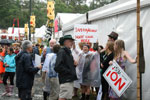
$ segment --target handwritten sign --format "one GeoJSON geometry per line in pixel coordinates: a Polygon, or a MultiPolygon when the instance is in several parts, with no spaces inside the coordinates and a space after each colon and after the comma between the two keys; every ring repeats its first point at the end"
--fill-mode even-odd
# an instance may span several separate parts
{"type": "Polygon", "coordinates": [[[124,71],[117,63],[116,61],[113,61],[113,65],[109,66],[109,67],[103,75],[104,77],[111,87],[119,97],[125,92],[127,88],[131,85],[132,81],[124,71]]]}
{"type": "Polygon", "coordinates": [[[77,42],[87,42],[96,43],[96,42],[98,38],[98,26],[96,25],[91,25],[81,24],[79,25],[75,25],[74,28],[74,38],[75,38],[77,42]]]}

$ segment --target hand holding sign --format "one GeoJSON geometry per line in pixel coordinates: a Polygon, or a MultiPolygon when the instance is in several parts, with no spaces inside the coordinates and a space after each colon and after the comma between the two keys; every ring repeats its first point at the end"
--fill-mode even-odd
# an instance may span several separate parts
{"type": "Polygon", "coordinates": [[[119,97],[125,92],[127,88],[131,85],[132,81],[122,69],[114,60],[113,63],[110,67],[109,65],[109,67],[103,75],[104,77],[111,87],[119,97]]]}

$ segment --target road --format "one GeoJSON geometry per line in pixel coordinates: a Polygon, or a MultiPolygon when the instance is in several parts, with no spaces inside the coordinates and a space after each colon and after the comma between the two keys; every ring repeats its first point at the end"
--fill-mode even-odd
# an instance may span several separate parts
{"type": "MultiPolygon", "coordinates": [[[[34,93],[33,91],[34,95],[33,100],[43,100],[43,96],[42,93],[43,95],[42,87],[43,89],[43,84],[40,76],[38,75],[36,75],[35,78],[33,89],[34,93]]],[[[4,85],[2,84],[0,84],[0,100],[19,100],[18,97],[18,91],[16,87],[14,89],[14,93],[12,97],[1,97],[2,93],[6,90],[4,90],[4,85]]],[[[94,98],[96,97],[92,95],[90,98],[90,100],[96,100],[94,98]]],[[[80,100],[78,99],[80,98],[77,97],[73,98],[73,100],[80,100]]],[[[79,97],[81,97],[80,91],[79,93],[79,97]]]]}
{"type": "MultiPolygon", "coordinates": [[[[33,88],[34,94],[33,100],[43,100],[42,92],[43,93],[42,91],[43,85],[43,84],[41,80],[41,77],[38,75],[36,75],[33,88]]],[[[12,97],[1,97],[2,93],[6,90],[4,90],[4,85],[2,84],[0,84],[0,100],[18,100],[18,91],[16,87],[14,89],[14,93],[12,97]]]]}

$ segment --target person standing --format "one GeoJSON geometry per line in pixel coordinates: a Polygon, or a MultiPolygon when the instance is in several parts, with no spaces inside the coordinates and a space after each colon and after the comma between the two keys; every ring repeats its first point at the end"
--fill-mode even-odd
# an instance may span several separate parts
{"type": "Polygon", "coordinates": [[[37,43],[34,47],[33,45],[32,56],[33,62],[36,63],[34,62],[35,58],[35,54],[40,55],[39,48],[40,45],[37,43]]]}
{"type": "Polygon", "coordinates": [[[44,45],[41,45],[39,49],[39,54],[41,55],[44,48],[44,45]]]}
{"type": "MultiPolygon", "coordinates": [[[[48,99],[50,91],[50,87],[49,78],[47,72],[49,71],[49,67],[46,65],[47,66],[43,66],[42,71],[42,80],[44,84],[43,91],[43,99],[46,100],[48,99]]],[[[45,63],[45,61],[47,54],[53,53],[53,46],[56,45],[56,41],[57,40],[54,39],[50,40],[49,45],[50,46],[45,49],[44,50],[42,54],[42,58],[41,59],[42,63],[45,63]]]]}
{"type": "Polygon", "coordinates": [[[113,31],[108,35],[108,41],[110,41],[115,42],[118,38],[118,33],[117,33],[113,31]]]}
{"type": "MultiPolygon", "coordinates": [[[[78,49],[77,51],[76,44],[74,41],[72,51],[73,58],[76,64],[75,63],[76,70],[76,74],[77,72],[77,64],[79,59],[80,51],[78,49]]],[[[78,97],[77,93],[78,95],[78,89],[80,89],[80,85],[79,82],[75,81],[74,81],[74,96],[72,97],[78,97]]]]}
{"type": "Polygon", "coordinates": [[[3,83],[2,79],[2,75],[5,73],[5,67],[3,65],[3,61],[5,54],[5,53],[2,48],[1,46],[0,51],[0,84],[3,83]]]}
{"type": "Polygon", "coordinates": [[[16,85],[18,89],[19,98],[22,100],[32,100],[31,93],[32,88],[34,80],[34,77],[37,72],[42,68],[41,66],[35,67],[34,66],[32,60],[32,55],[31,57],[32,49],[32,43],[30,41],[26,40],[25,40],[22,45],[22,51],[15,57],[16,65],[16,85]]]}
{"type": "Polygon", "coordinates": [[[109,100],[109,95],[108,91],[109,89],[109,85],[103,76],[104,72],[106,71],[109,66],[109,62],[113,60],[114,56],[114,43],[112,41],[108,41],[106,45],[106,50],[105,51],[100,53],[101,63],[102,74],[101,72],[102,79],[101,82],[102,80],[102,100],[109,100]]]}
{"type": "MultiPolygon", "coordinates": [[[[119,34],[113,31],[108,35],[108,41],[110,41],[115,42],[118,38],[119,35],[117,35],[119,34]]],[[[103,52],[107,49],[105,48],[100,51],[103,52]]]]}
{"type": "MultiPolygon", "coordinates": [[[[135,64],[137,62],[135,58],[134,60],[129,54],[126,50],[125,52],[125,44],[123,40],[116,40],[114,44],[114,59],[123,70],[125,70],[127,59],[130,63],[135,64]]],[[[117,96],[117,95],[113,90],[111,87],[109,93],[110,100],[121,100],[121,97],[117,96]]],[[[111,65],[114,63],[111,61],[108,63],[111,65]]]]}
{"type": "Polygon", "coordinates": [[[76,72],[73,58],[72,54],[70,49],[72,48],[74,39],[73,39],[71,35],[65,35],[63,38],[62,44],[63,42],[64,47],[61,48],[58,53],[57,56],[55,68],[54,68],[56,72],[57,72],[59,77],[60,87],[59,100],[63,100],[72,99],[73,95],[73,84],[74,86],[73,82],[76,80],[77,80],[76,72]]]}
{"type": "Polygon", "coordinates": [[[47,54],[45,61],[43,66],[47,66],[49,69],[47,73],[48,78],[46,78],[48,82],[49,81],[50,88],[49,89],[50,93],[49,98],[49,100],[58,100],[59,94],[59,84],[58,75],[55,71],[54,69],[55,67],[56,62],[57,54],[60,48],[60,45],[54,45],[53,49],[53,53],[51,53],[47,54]]]}
{"type": "Polygon", "coordinates": [[[16,56],[14,53],[14,52],[13,48],[9,48],[7,51],[7,54],[9,55],[6,55],[3,62],[4,62],[5,69],[5,73],[3,79],[3,83],[5,87],[5,91],[7,91],[1,95],[3,96],[8,95],[8,96],[12,96],[12,94],[14,86],[14,78],[16,70],[15,56],[16,56]],[[10,80],[10,87],[7,82],[7,81],[8,77],[10,80]]]}
{"type": "Polygon", "coordinates": [[[57,40],[53,39],[49,41],[49,47],[48,47],[44,50],[47,52],[43,53],[45,52],[42,52],[42,57],[41,59],[44,63],[45,59],[45,58],[48,53],[52,53],[52,49],[55,44],[56,46],[56,41],[57,40]]]}
{"type": "Polygon", "coordinates": [[[77,73],[78,71],[77,75],[79,80],[78,80],[81,86],[82,98],[79,100],[89,100],[90,94],[90,86],[91,80],[88,79],[91,77],[88,77],[87,73],[90,73],[90,68],[89,67],[90,65],[90,63],[91,59],[90,59],[92,55],[92,54],[89,50],[90,48],[88,44],[84,44],[83,47],[83,52],[78,56],[80,57],[79,60],[77,68],[77,73]],[[88,68],[88,70],[85,71],[86,68],[88,68]],[[85,79],[86,81],[87,82],[84,81],[85,79]]]}

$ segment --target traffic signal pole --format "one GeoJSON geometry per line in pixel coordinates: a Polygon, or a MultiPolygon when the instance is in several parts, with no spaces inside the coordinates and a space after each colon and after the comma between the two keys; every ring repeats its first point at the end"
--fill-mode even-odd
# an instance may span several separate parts
{"type": "MultiPolygon", "coordinates": [[[[31,0],[30,0],[29,9],[29,23],[30,23],[30,17],[32,14],[32,4],[31,0]]],[[[31,42],[31,28],[30,24],[27,24],[29,25],[29,39],[31,42]]]]}

